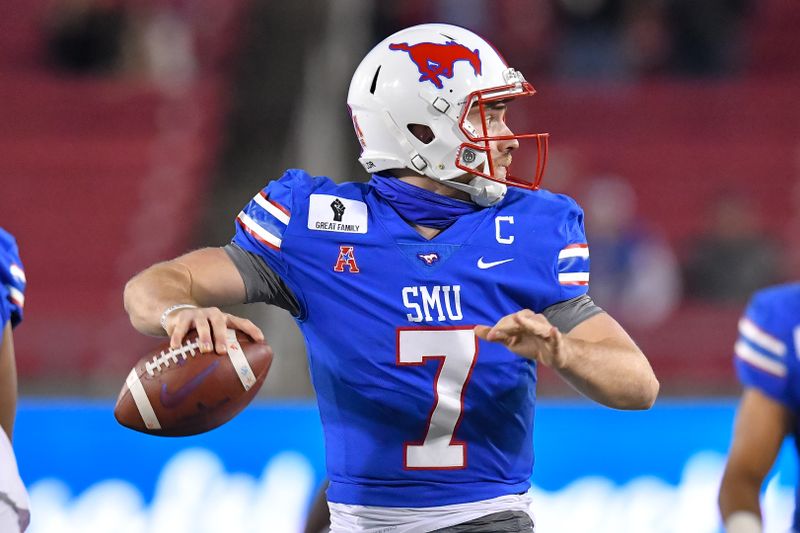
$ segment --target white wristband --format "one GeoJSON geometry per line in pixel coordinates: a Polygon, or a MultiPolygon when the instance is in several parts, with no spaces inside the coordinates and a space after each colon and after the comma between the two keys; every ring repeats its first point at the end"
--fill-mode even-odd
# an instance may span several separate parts
{"type": "Polygon", "coordinates": [[[198,306],[191,304],[175,304],[165,309],[161,315],[160,320],[160,324],[162,328],[166,333],[166,321],[169,314],[179,309],[198,308],[198,306]]]}
{"type": "Polygon", "coordinates": [[[755,513],[748,511],[736,511],[729,515],[725,523],[725,529],[726,533],[762,533],[762,525],[760,517],[755,513]]]}

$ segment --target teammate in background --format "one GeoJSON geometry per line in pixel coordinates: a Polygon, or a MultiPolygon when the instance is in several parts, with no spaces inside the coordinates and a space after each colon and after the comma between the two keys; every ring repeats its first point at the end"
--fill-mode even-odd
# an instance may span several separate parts
{"type": "MultiPolygon", "coordinates": [[[[761,487],[777,456],[785,436],[793,435],[796,447],[800,445],[800,374],[800,282],[771,287],[755,293],[738,325],[739,337],[734,347],[736,368],[744,389],[736,418],[731,446],[719,493],[719,506],[727,533],[760,533],[762,529],[759,498],[761,487]]],[[[800,531],[800,506],[795,511],[792,531],[800,531]]]]}
{"type": "Polygon", "coordinates": [[[22,321],[24,301],[25,276],[15,239],[7,232],[0,227],[0,323],[3,332],[0,347],[0,531],[12,533],[25,530],[29,522],[29,507],[27,493],[19,475],[11,443],[16,410],[17,392],[17,378],[12,329],[22,321]]]}
{"type": "Polygon", "coordinates": [[[246,302],[266,302],[283,307],[295,317],[306,339],[309,364],[325,435],[331,531],[533,531],[528,492],[533,463],[533,420],[538,363],[551,367],[585,396],[618,409],[647,409],[654,403],[659,385],[646,358],[616,321],[593,304],[588,292],[589,267],[582,211],[572,199],[539,189],[547,148],[547,134],[513,134],[505,122],[508,104],[535,91],[519,72],[509,67],[488,42],[464,28],[440,24],[426,24],[402,30],[377,45],[363,60],[352,78],[348,100],[355,131],[362,146],[361,164],[374,175],[368,183],[340,183],[295,169],[267,185],[238,215],[234,242],[223,248],[206,248],[151,267],[128,281],[124,301],[133,325],[143,333],[169,336],[176,347],[191,328],[197,330],[205,351],[224,353],[224,328],[238,328],[260,341],[264,335],[250,322],[220,311],[216,306],[246,302]],[[530,143],[537,162],[529,178],[514,177],[508,168],[521,141],[530,143]]]}

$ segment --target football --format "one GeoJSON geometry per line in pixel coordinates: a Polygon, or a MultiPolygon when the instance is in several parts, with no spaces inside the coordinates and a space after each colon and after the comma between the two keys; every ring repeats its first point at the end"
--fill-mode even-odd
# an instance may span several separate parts
{"type": "Polygon", "coordinates": [[[191,332],[179,349],[171,349],[168,343],[163,344],[140,359],[128,375],[117,400],[114,412],[117,421],[124,426],[148,434],[162,436],[186,436],[206,432],[229,421],[251,402],[265,380],[273,358],[273,352],[267,344],[257,343],[241,332],[227,329],[227,354],[219,355],[214,352],[200,353],[196,332],[191,332]]]}

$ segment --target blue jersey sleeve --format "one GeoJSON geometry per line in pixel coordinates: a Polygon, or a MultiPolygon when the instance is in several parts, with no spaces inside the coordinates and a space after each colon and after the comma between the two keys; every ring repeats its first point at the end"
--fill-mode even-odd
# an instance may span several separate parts
{"type": "Polygon", "coordinates": [[[563,228],[564,240],[564,245],[558,253],[556,267],[558,280],[561,290],[561,302],[570,299],[586,294],[589,289],[589,249],[585,232],[583,211],[574,200],[569,199],[570,205],[563,228]]]}
{"type": "Polygon", "coordinates": [[[0,316],[3,327],[7,321],[11,321],[12,327],[16,327],[22,320],[25,297],[26,278],[15,239],[11,234],[0,228],[0,316]]]}
{"type": "Polygon", "coordinates": [[[300,289],[292,278],[291,271],[285,253],[286,243],[289,238],[293,214],[303,210],[301,205],[307,198],[313,185],[313,179],[302,170],[289,170],[279,179],[271,182],[254,196],[252,200],[241,210],[236,219],[236,231],[232,242],[249,252],[261,257],[270,268],[285,282],[298,298],[302,301],[300,289]]]}
{"type": "Polygon", "coordinates": [[[782,404],[789,404],[790,392],[789,382],[792,369],[789,363],[792,356],[788,353],[792,348],[792,319],[778,300],[772,296],[776,293],[762,291],[754,295],[738,325],[739,335],[734,347],[736,371],[743,386],[756,388],[782,404]]]}

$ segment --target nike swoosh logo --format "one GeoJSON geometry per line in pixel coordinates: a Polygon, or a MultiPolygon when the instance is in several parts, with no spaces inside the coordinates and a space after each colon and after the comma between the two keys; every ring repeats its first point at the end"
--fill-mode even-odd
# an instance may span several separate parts
{"type": "Polygon", "coordinates": [[[514,260],[513,258],[496,261],[490,262],[484,262],[483,257],[480,257],[477,263],[478,269],[487,269],[503,264],[510,262],[514,260]]]}
{"type": "Polygon", "coordinates": [[[176,407],[184,401],[192,392],[198,388],[201,384],[216,368],[219,364],[219,360],[215,361],[205,369],[183,385],[176,391],[172,393],[168,392],[166,384],[162,384],[161,390],[159,395],[161,404],[166,408],[172,408],[176,407]]]}

